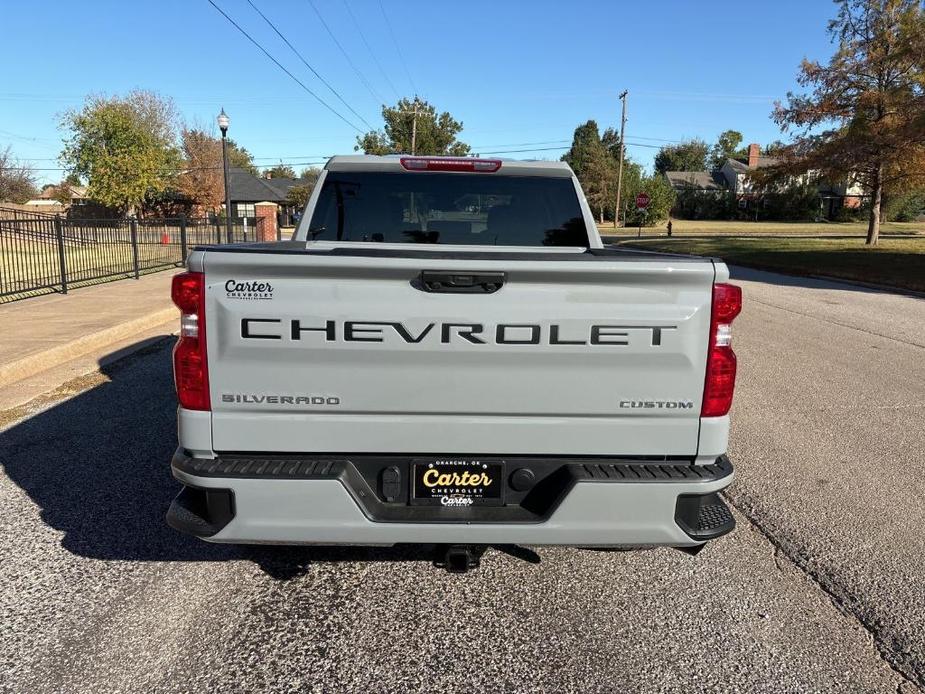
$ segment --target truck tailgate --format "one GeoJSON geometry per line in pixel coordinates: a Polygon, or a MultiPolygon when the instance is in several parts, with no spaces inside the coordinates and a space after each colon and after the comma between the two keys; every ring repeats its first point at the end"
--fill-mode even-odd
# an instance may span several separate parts
{"type": "Polygon", "coordinates": [[[209,250],[202,255],[207,285],[206,331],[212,408],[213,448],[217,451],[475,454],[694,455],[697,449],[714,269],[711,260],[555,254],[415,253],[244,252],[209,250]],[[423,290],[422,271],[458,276],[503,272],[503,284],[495,291],[451,292],[423,290]]]}

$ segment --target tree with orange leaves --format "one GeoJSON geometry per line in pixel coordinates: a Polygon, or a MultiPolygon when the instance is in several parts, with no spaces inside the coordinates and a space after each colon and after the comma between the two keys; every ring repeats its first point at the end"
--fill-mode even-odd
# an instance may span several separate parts
{"type": "Polygon", "coordinates": [[[783,131],[797,130],[794,141],[780,150],[781,164],[763,171],[761,177],[767,182],[812,171],[830,180],[856,180],[869,192],[871,204],[866,244],[874,246],[878,243],[883,195],[898,192],[925,181],[925,8],[920,0],[837,0],[838,12],[827,28],[838,48],[826,65],[804,59],[797,82],[809,93],[788,95],[786,105],[777,102],[773,117],[783,131]]]}
{"type": "Polygon", "coordinates": [[[181,192],[205,210],[216,212],[224,201],[224,187],[221,143],[219,139],[200,129],[184,128],[181,134],[181,147],[185,165],[178,181],[181,192]]]}

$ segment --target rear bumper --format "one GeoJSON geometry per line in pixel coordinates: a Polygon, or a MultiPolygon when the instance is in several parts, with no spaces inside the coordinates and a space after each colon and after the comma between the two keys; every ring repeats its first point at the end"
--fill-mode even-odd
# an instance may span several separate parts
{"type": "Polygon", "coordinates": [[[408,457],[370,456],[230,456],[209,460],[192,458],[178,450],[172,462],[172,473],[185,487],[168,511],[168,522],[173,528],[214,542],[300,544],[367,544],[434,543],[605,546],[663,545],[692,547],[731,531],[735,521],[717,493],[731,483],[734,470],[724,455],[708,466],[695,466],[688,461],[668,460],[504,458],[507,472],[526,467],[536,472],[537,482],[530,491],[507,490],[503,506],[460,508],[411,505],[408,498],[408,457]],[[399,469],[398,492],[384,488],[382,470],[399,469]]]}

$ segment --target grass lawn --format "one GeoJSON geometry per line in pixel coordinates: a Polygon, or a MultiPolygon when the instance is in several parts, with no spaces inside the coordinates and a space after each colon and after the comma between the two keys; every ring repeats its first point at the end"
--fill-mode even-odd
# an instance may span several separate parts
{"type": "MultiPolygon", "coordinates": [[[[24,294],[42,285],[58,285],[60,281],[60,268],[57,247],[53,244],[35,243],[12,248],[0,243],[0,294],[24,294]]],[[[71,245],[65,246],[65,258],[69,284],[76,286],[92,283],[113,277],[133,275],[133,256],[131,244],[126,243],[81,246],[71,245]]],[[[138,260],[140,273],[167,268],[180,261],[180,250],[177,244],[165,245],[141,242],[138,246],[138,260]]]]}
{"type": "MultiPolygon", "coordinates": [[[[784,235],[789,236],[800,235],[833,235],[866,236],[867,226],[866,222],[760,222],[736,221],[683,220],[673,220],[673,235],[734,235],[738,236],[761,235],[784,235]]],[[[925,222],[884,222],[881,229],[881,234],[925,234],[925,222]]],[[[615,231],[610,222],[598,227],[603,236],[636,237],[637,227],[620,228],[615,231]]],[[[665,223],[642,229],[642,236],[663,235],[667,232],[665,223]]]]}
{"type": "Polygon", "coordinates": [[[619,243],[654,250],[719,257],[731,264],[737,264],[799,275],[815,275],[854,280],[920,291],[925,291],[925,237],[881,239],[879,245],[871,248],[865,247],[862,239],[788,238],[735,238],[727,237],[697,238],[662,238],[624,240],[619,243]]]}

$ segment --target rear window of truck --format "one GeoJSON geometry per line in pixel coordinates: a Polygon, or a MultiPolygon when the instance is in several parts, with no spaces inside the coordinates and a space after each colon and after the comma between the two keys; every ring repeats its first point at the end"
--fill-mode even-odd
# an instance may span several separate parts
{"type": "Polygon", "coordinates": [[[506,246],[568,246],[589,247],[588,236],[574,184],[570,178],[506,176],[493,173],[473,174],[417,172],[402,173],[380,172],[328,172],[308,230],[308,240],[506,246]]]}

